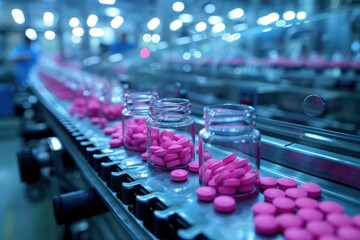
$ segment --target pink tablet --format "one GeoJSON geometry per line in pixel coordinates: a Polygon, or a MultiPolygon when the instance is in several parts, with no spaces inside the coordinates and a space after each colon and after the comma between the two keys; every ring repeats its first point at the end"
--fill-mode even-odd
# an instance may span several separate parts
{"type": "Polygon", "coordinates": [[[252,208],[254,215],[265,214],[274,215],[276,214],[276,210],[275,206],[269,203],[264,202],[260,202],[253,205],[252,208]]]}
{"type": "Polygon", "coordinates": [[[287,228],[284,232],[285,239],[290,240],[313,240],[314,238],[312,234],[310,234],[310,232],[305,229],[296,227],[291,227],[293,228],[287,228]]]}
{"type": "Polygon", "coordinates": [[[215,188],[206,186],[204,187],[199,187],[196,192],[197,196],[197,198],[201,201],[213,201],[216,196],[216,192],[215,188]]]}
{"type": "Polygon", "coordinates": [[[317,221],[311,221],[306,224],[306,229],[317,238],[318,238],[325,235],[330,235],[334,234],[335,231],[333,227],[328,223],[324,221],[320,221],[316,220],[317,221]]]}
{"type": "Polygon", "coordinates": [[[297,215],[306,222],[314,221],[316,220],[318,221],[323,220],[324,216],[322,212],[313,208],[303,208],[298,210],[297,215]]]}
{"type": "Polygon", "coordinates": [[[144,161],[148,160],[147,159],[147,152],[143,152],[145,153],[141,154],[141,159],[144,161]]]}
{"type": "Polygon", "coordinates": [[[297,182],[294,180],[290,178],[281,178],[277,180],[278,185],[280,189],[285,191],[286,189],[291,188],[296,188],[297,186],[297,182]]]}
{"type": "Polygon", "coordinates": [[[298,198],[304,198],[308,196],[306,195],[308,195],[306,191],[298,188],[290,188],[285,190],[286,197],[290,198],[294,200],[298,198]]]}
{"type": "Polygon", "coordinates": [[[360,214],[353,216],[353,224],[358,228],[360,228],[360,214]]]}
{"type": "Polygon", "coordinates": [[[264,191],[265,201],[272,203],[272,201],[276,198],[280,197],[284,197],[285,196],[285,192],[282,190],[274,188],[269,188],[271,189],[268,189],[264,191]]]}
{"type": "Polygon", "coordinates": [[[281,197],[277,197],[279,198],[275,198],[272,202],[273,204],[276,208],[278,213],[293,213],[295,210],[295,204],[294,200],[290,199],[291,198],[281,197]]]}
{"type": "Polygon", "coordinates": [[[340,238],[335,235],[324,235],[319,238],[317,239],[320,240],[342,240],[340,238]]]}
{"type": "Polygon", "coordinates": [[[188,168],[189,166],[189,171],[196,173],[200,172],[199,171],[199,161],[192,161],[194,162],[190,162],[188,168]]]}
{"type": "Polygon", "coordinates": [[[315,200],[311,198],[306,198],[307,197],[303,198],[297,198],[295,201],[296,206],[298,209],[303,208],[318,208],[318,204],[320,204],[315,200]]]}
{"type": "Polygon", "coordinates": [[[119,139],[111,139],[109,143],[111,145],[109,146],[113,148],[122,146],[122,141],[119,139]]]}
{"type": "Polygon", "coordinates": [[[277,234],[278,232],[278,224],[275,217],[273,215],[261,214],[256,216],[255,215],[254,222],[256,232],[263,235],[272,236],[277,234]]]}
{"type": "Polygon", "coordinates": [[[324,201],[319,203],[319,209],[326,214],[333,213],[343,213],[344,211],[344,207],[340,204],[336,202],[330,201],[324,201]]]}
{"type": "Polygon", "coordinates": [[[299,188],[305,190],[308,194],[308,196],[313,198],[317,198],[321,196],[322,190],[321,186],[318,185],[314,183],[304,183],[299,186],[299,188]]]}
{"type": "Polygon", "coordinates": [[[236,206],[236,202],[234,198],[229,196],[219,196],[214,199],[214,206],[216,211],[223,213],[228,213],[234,211],[236,206]]]}
{"type": "Polygon", "coordinates": [[[106,135],[110,135],[116,131],[116,128],[104,128],[104,132],[106,135]]]}
{"type": "Polygon", "coordinates": [[[278,221],[280,231],[283,231],[289,228],[296,227],[294,228],[298,228],[302,227],[304,222],[303,221],[300,217],[295,215],[296,214],[285,213],[283,214],[281,214],[276,217],[277,223],[278,221]]]}
{"type": "Polygon", "coordinates": [[[337,229],[337,235],[341,238],[339,239],[346,240],[359,240],[360,238],[360,229],[356,228],[357,227],[348,226],[344,226],[337,229]]]}
{"type": "Polygon", "coordinates": [[[336,228],[344,226],[351,226],[353,222],[352,218],[345,214],[339,213],[331,213],[326,216],[326,218],[327,222],[331,224],[332,226],[336,228]]]}
{"type": "Polygon", "coordinates": [[[171,171],[171,178],[172,180],[177,182],[186,181],[188,177],[188,172],[185,170],[181,169],[178,169],[171,171]]]}
{"type": "Polygon", "coordinates": [[[272,188],[276,188],[277,186],[277,180],[275,178],[267,177],[261,177],[259,183],[260,181],[260,188],[264,190],[267,189],[272,188]]]}

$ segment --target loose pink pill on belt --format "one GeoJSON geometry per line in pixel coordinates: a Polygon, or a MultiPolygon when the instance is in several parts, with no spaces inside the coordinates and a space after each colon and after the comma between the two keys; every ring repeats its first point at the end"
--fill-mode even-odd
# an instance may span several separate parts
{"type": "Polygon", "coordinates": [[[331,235],[335,232],[333,227],[328,223],[324,221],[320,221],[314,220],[316,221],[311,221],[306,224],[306,229],[317,238],[318,238],[325,235],[331,235]]]}
{"type": "Polygon", "coordinates": [[[297,211],[297,215],[306,222],[315,221],[315,220],[320,221],[318,220],[323,220],[324,216],[322,212],[316,209],[312,208],[302,208],[297,211]]]}
{"type": "Polygon", "coordinates": [[[116,132],[116,128],[104,128],[104,132],[106,135],[110,135],[115,132],[116,132]]]}
{"type": "Polygon", "coordinates": [[[276,207],[277,211],[277,212],[282,213],[293,213],[295,210],[295,203],[292,199],[284,197],[278,197],[280,198],[275,198],[272,202],[272,204],[276,207]]]}
{"type": "Polygon", "coordinates": [[[337,234],[341,240],[356,240],[360,239],[360,229],[350,226],[343,226],[339,228],[338,227],[337,234]]]}
{"type": "Polygon", "coordinates": [[[228,213],[234,211],[236,206],[236,202],[235,199],[229,196],[219,196],[214,199],[214,206],[216,211],[223,213],[228,213]]]}
{"type": "Polygon", "coordinates": [[[277,180],[279,188],[284,191],[289,188],[296,188],[297,186],[297,182],[294,180],[290,178],[281,178],[277,180]]]}
{"type": "Polygon", "coordinates": [[[262,179],[261,177],[259,181],[260,183],[260,188],[264,190],[267,189],[272,188],[276,188],[277,186],[277,180],[275,178],[269,177],[262,177],[262,179]]]}
{"type": "Polygon", "coordinates": [[[254,215],[264,214],[268,214],[275,215],[276,213],[276,207],[273,205],[269,203],[264,202],[260,202],[253,205],[252,208],[254,215]]]}
{"type": "Polygon", "coordinates": [[[280,197],[284,197],[285,196],[285,192],[283,190],[275,188],[271,188],[269,189],[268,189],[264,191],[265,201],[272,203],[272,201],[276,198],[280,197]]]}
{"type": "Polygon", "coordinates": [[[277,234],[278,233],[278,229],[279,227],[275,217],[272,215],[264,214],[260,214],[256,216],[255,215],[254,221],[255,229],[257,233],[268,236],[272,236],[277,234]]]}
{"type": "Polygon", "coordinates": [[[283,214],[278,215],[276,219],[279,225],[280,230],[283,231],[289,228],[296,227],[298,228],[303,226],[303,222],[304,223],[302,219],[294,214],[287,213],[283,213],[283,214]]]}
{"type": "Polygon", "coordinates": [[[182,181],[186,181],[188,177],[188,172],[185,170],[181,169],[177,169],[172,171],[171,172],[171,179],[174,181],[178,182],[182,181]]]}
{"type": "Polygon", "coordinates": [[[286,197],[290,198],[294,200],[298,198],[303,198],[308,196],[306,195],[308,195],[306,191],[298,188],[289,188],[285,190],[286,197]]]}
{"type": "Polygon", "coordinates": [[[199,161],[192,161],[194,162],[190,162],[188,168],[189,166],[189,171],[196,173],[200,172],[199,171],[199,161]]]}
{"type": "Polygon", "coordinates": [[[331,213],[326,216],[326,218],[327,222],[331,224],[332,226],[336,228],[344,226],[350,226],[354,223],[353,222],[352,218],[345,214],[339,213],[331,213]]]}
{"type": "Polygon", "coordinates": [[[320,204],[315,200],[314,199],[305,197],[306,198],[297,198],[295,201],[296,206],[300,209],[301,208],[314,208],[314,209],[318,208],[318,204],[320,204]]]}
{"type": "Polygon", "coordinates": [[[299,186],[299,188],[305,190],[308,194],[309,197],[317,198],[321,196],[322,190],[321,186],[318,185],[314,183],[304,183],[299,186]]]}
{"type": "Polygon", "coordinates": [[[319,208],[322,212],[326,214],[333,213],[343,213],[344,211],[344,207],[338,203],[337,202],[329,201],[324,201],[319,203],[319,208]]]}
{"type": "Polygon", "coordinates": [[[215,188],[207,186],[203,187],[199,187],[196,191],[197,197],[200,201],[210,201],[214,200],[216,196],[216,192],[215,188]]]}
{"type": "Polygon", "coordinates": [[[109,143],[110,143],[110,147],[114,147],[112,148],[117,147],[123,146],[122,145],[122,141],[119,139],[111,139],[109,143]]]}
{"type": "Polygon", "coordinates": [[[299,228],[289,228],[284,231],[284,233],[285,239],[290,240],[313,240],[314,238],[310,232],[305,229],[299,228]]]}

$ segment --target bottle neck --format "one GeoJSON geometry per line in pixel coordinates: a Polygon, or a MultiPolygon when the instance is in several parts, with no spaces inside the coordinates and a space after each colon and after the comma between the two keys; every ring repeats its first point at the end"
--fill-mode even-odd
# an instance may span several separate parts
{"type": "Polygon", "coordinates": [[[237,135],[244,134],[250,132],[254,129],[256,124],[255,122],[256,116],[255,110],[252,106],[237,104],[219,104],[205,107],[204,111],[205,129],[210,132],[220,135],[237,135]]]}
{"type": "Polygon", "coordinates": [[[158,94],[155,92],[131,92],[126,94],[125,95],[125,108],[129,111],[139,114],[149,114],[150,110],[151,103],[158,99],[158,94]]]}
{"type": "Polygon", "coordinates": [[[151,105],[150,110],[150,116],[154,121],[165,122],[179,122],[184,120],[185,119],[189,118],[191,112],[190,109],[191,104],[189,100],[188,99],[178,98],[165,98],[154,101],[151,105]]]}

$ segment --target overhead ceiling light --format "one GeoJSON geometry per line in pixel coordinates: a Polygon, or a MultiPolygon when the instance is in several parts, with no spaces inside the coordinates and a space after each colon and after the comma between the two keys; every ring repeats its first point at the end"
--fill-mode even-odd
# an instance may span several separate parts
{"type": "Polygon", "coordinates": [[[210,14],[214,13],[216,9],[215,6],[216,5],[211,4],[207,4],[204,8],[205,13],[210,14]]]}
{"type": "Polygon", "coordinates": [[[32,40],[36,40],[37,38],[37,34],[35,30],[30,28],[25,31],[25,35],[30,39],[32,40]]]}
{"type": "Polygon", "coordinates": [[[111,17],[115,17],[121,14],[121,13],[120,9],[113,7],[109,7],[105,9],[105,12],[107,16],[111,17]]]}
{"type": "Polygon", "coordinates": [[[236,8],[228,12],[228,18],[233,20],[236,19],[241,18],[244,14],[244,10],[240,8],[236,8]]]}
{"type": "Polygon", "coordinates": [[[283,16],[284,20],[289,21],[294,20],[296,16],[295,12],[293,11],[287,11],[283,13],[283,16]]]}
{"type": "Polygon", "coordinates": [[[151,42],[152,36],[151,38],[151,34],[147,33],[143,35],[143,41],[147,43],[151,42]]]}
{"type": "Polygon", "coordinates": [[[111,5],[115,4],[116,0],[98,0],[99,2],[100,3],[106,5],[111,5]]]}
{"type": "Polygon", "coordinates": [[[12,13],[12,16],[14,20],[17,24],[21,24],[25,23],[25,18],[23,12],[19,9],[13,9],[11,13],[12,13]]]}
{"type": "Polygon", "coordinates": [[[104,35],[104,30],[101,28],[91,28],[89,31],[90,36],[95,37],[103,37],[104,35]]]}
{"type": "Polygon", "coordinates": [[[44,37],[48,40],[54,40],[56,36],[55,32],[54,32],[50,30],[49,30],[44,33],[44,37]]]}
{"type": "Polygon", "coordinates": [[[299,11],[301,12],[298,12],[296,16],[298,20],[302,20],[306,19],[307,15],[307,13],[303,11],[299,11]]]}
{"type": "Polygon", "coordinates": [[[278,13],[274,12],[272,14],[271,12],[268,16],[268,18],[269,18],[271,22],[275,22],[279,20],[280,17],[278,13]]]}
{"type": "Polygon", "coordinates": [[[79,27],[74,28],[72,30],[72,34],[77,37],[80,37],[84,35],[84,31],[83,28],[79,27]]]}
{"type": "Polygon", "coordinates": [[[45,12],[43,15],[43,21],[44,25],[49,27],[53,26],[54,22],[54,14],[51,12],[45,12]]]}
{"type": "Polygon", "coordinates": [[[151,38],[152,42],[155,43],[159,43],[161,39],[159,34],[153,34],[151,38]]]}
{"type": "Polygon", "coordinates": [[[212,28],[212,32],[215,33],[219,33],[225,30],[225,24],[223,23],[219,23],[215,24],[212,28]]]}
{"type": "Polygon", "coordinates": [[[116,16],[110,23],[111,27],[115,29],[119,28],[123,23],[124,22],[124,18],[121,16],[116,16]]]}
{"type": "Polygon", "coordinates": [[[193,16],[190,14],[181,14],[179,17],[180,20],[184,23],[191,23],[193,20],[193,16]]]}
{"type": "Polygon", "coordinates": [[[74,28],[75,27],[79,26],[80,22],[78,18],[74,17],[70,19],[69,22],[69,26],[74,28]]]}
{"type": "Polygon", "coordinates": [[[160,24],[160,19],[156,17],[154,18],[152,18],[147,24],[148,29],[151,30],[155,30],[160,24]]]}
{"type": "Polygon", "coordinates": [[[94,14],[90,14],[87,19],[87,25],[90,27],[94,27],[97,23],[98,21],[98,17],[94,14]]]}
{"type": "Polygon", "coordinates": [[[202,32],[206,30],[207,26],[205,22],[200,22],[196,24],[195,29],[197,32],[202,32]]]}
{"type": "Polygon", "coordinates": [[[179,2],[175,2],[172,6],[173,11],[178,12],[179,12],[183,11],[185,7],[183,2],[177,1],[179,2]]]}
{"type": "Polygon", "coordinates": [[[218,23],[224,22],[223,21],[222,17],[218,16],[210,16],[208,19],[209,24],[214,25],[218,23]]]}
{"type": "Polygon", "coordinates": [[[181,20],[178,19],[174,20],[174,21],[170,23],[169,27],[171,31],[175,31],[181,28],[183,24],[183,22],[181,20]]]}

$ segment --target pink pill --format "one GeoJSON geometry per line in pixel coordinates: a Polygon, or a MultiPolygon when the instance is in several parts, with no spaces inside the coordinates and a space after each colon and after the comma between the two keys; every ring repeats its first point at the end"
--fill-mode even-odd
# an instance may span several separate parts
{"type": "Polygon", "coordinates": [[[318,238],[324,235],[331,235],[335,232],[333,227],[331,225],[324,221],[320,221],[316,220],[315,221],[311,221],[306,224],[306,229],[313,235],[317,238],[318,238]]]}
{"type": "Polygon", "coordinates": [[[285,190],[286,197],[290,198],[294,200],[298,198],[303,198],[307,197],[307,192],[301,189],[295,188],[289,188],[285,190]]]}
{"type": "Polygon", "coordinates": [[[360,214],[356,215],[353,217],[353,224],[358,228],[360,228],[360,214]]]}
{"type": "Polygon", "coordinates": [[[214,179],[217,185],[221,185],[222,182],[227,178],[228,178],[229,174],[229,172],[225,170],[225,171],[222,172],[218,174],[213,176],[214,179]]]}
{"type": "Polygon", "coordinates": [[[170,161],[176,159],[178,159],[178,154],[174,153],[171,153],[164,156],[164,158],[165,161],[170,161]]]}
{"type": "Polygon", "coordinates": [[[174,144],[172,143],[174,142],[166,141],[168,142],[163,142],[161,145],[162,148],[167,149],[174,144]]]}
{"type": "Polygon", "coordinates": [[[111,139],[109,143],[110,143],[110,147],[112,147],[113,148],[122,146],[122,141],[119,139],[111,139]]]}
{"type": "Polygon", "coordinates": [[[175,160],[173,160],[165,162],[166,166],[166,167],[171,168],[177,166],[181,164],[181,161],[177,159],[175,160]]]}
{"type": "Polygon", "coordinates": [[[171,153],[178,153],[182,151],[182,146],[177,144],[175,144],[173,145],[168,148],[168,152],[171,153]]]}
{"type": "Polygon", "coordinates": [[[150,146],[149,149],[150,149],[150,153],[153,153],[158,150],[162,150],[162,148],[158,146],[150,146]]]}
{"type": "Polygon", "coordinates": [[[255,185],[252,183],[246,185],[242,185],[242,182],[241,185],[237,187],[238,192],[243,193],[250,192],[254,189],[255,185]]]}
{"type": "Polygon", "coordinates": [[[159,149],[161,150],[156,150],[154,153],[155,156],[162,157],[168,154],[168,150],[164,149],[159,149]]]}
{"type": "Polygon", "coordinates": [[[170,143],[174,142],[171,140],[173,139],[167,136],[163,136],[161,139],[161,141],[162,143],[167,142],[172,142],[170,143]]]}
{"type": "Polygon", "coordinates": [[[253,205],[252,208],[254,215],[265,214],[275,215],[276,213],[276,208],[272,204],[264,202],[260,202],[253,205]]]}
{"type": "Polygon", "coordinates": [[[313,240],[314,238],[312,234],[310,234],[310,232],[305,229],[299,228],[287,228],[284,232],[285,239],[290,240],[313,240]]]}
{"type": "Polygon", "coordinates": [[[332,226],[336,228],[344,226],[351,226],[353,222],[352,219],[352,218],[345,214],[337,213],[331,213],[326,216],[326,218],[327,222],[331,224],[332,226]]]}
{"type": "Polygon", "coordinates": [[[246,172],[244,176],[241,178],[240,179],[242,185],[246,185],[252,183],[256,180],[257,176],[257,173],[253,172],[246,172]]]}
{"type": "Polygon", "coordinates": [[[228,169],[225,168],[225,166],[222,166],[218,168],[214,170],[213,169],[214,174],[218,174],[228,169]]]}
{"type": "Polygon", "coordinates": [[[210,165],[209,165],[208,169],[212,170],[213,171],[217,169],[218,168],[222,167],[223,165],[224,164],[220,161],[215,163],[214,163],[210,165]]]}
{"type": "Polygon", "coordinates": [[[279,229],[282,231],[287,230],[285,229],[291,228],[293,227],[298,228],[302,227],[303,223],[303,221],[300,217],[295,215],[296,214],[285,213],[284,214],[280,214],[276,219],[279,225],[279,229]]]}
{"type": "Polygon", "coordinates": [[[214,199],[214,206],[216,211],[223,213],[227,213],[231,212],[235,210],[236,203],[235,199],[229,196],[219,196],[214,199]]]}
{"type": "Polygon", "coordinates": [[[252,166],[249,164],[244,167],[242,168],[246,171],[244,172],[248,172],[252,170],[252,166]]]}
{"type": "Polygon", "coordinates": [[[282,190],[274,188],[269,188],[271,189],[268,189],[264,191],[265,201],[272,203],[272,201],[276,198],[281,197],[285,197],[285,192],[282,190]]]}
{"type": "Polygon", "coordinates": [[[188,172],[185,170],[181,169],[178,169],[171,171],[171,178],[172,180],[177,182],[186,181],[188,177],[188,172]]]}
{"type": "Polygon", "coordinates": [[[313,208],[302,208],[297,211],[297,215],[306,222],[314,221],[318,221],[323,220],[324,216],[322,212],[313,208]]]}
{"type": "Polygon", "coordinates": [[[200,172],[199,171],[199,161],[192,161],[194,162],[190,162],[189,167],[189,171],[196,173],[200,172]]]}
{"type": "Polygon", "coordinates": [[[232,154],[231,154],[222,159],[222,161],[224,165],[228,164],[232,162],[236,159],[236,154],[234,153],[232,154]]]}
{"type": "Polygon", "coordinates": [[[235,178],[227,178],[229,179],[225,179],[222,183],[223,186],[228,187],[235,187],[240,186],[240,180],[235,178]]]}
{"type": "Polygon", "coordinates": [[[344,207],[338,203],[331,201],[324,201],[319,203],[319,208],[322,212],[326,214],[333,213],[343,213],[344,211],[344,207]]]}
{"type": "Polygon", "coordinates": [[[211,154],[210,153],[206,151],[203,155],[204,160],[207,160],[211,158],[211,154]]]}
{"type": "Polygon", "coordinates": [[[190,139],[188,138],[182,137],[184,138],[180,138],[177,142],[177,144],[181,145],[183,147],[188,147],[190,143],[190,139]]]}
{"type": "Polygon", "coordinates": [[[262,179],[261,177],[259,181],[260,183],[260,188],[264,190],[267,189],[272,188],[276,188],[277,186],[277,180],[275,178],[267,177],[262,177],[262,179]]]}
{"type": "Polygon", "coordinates": [[[141,154],[141,159],[145,161],[147,160],[147,152],[143,152],[145,153],[141,154]]]}
{"type": "Polygon", "coordinates": [[[122,139],[123,137],[123,133],[121,132],[115,132],[111,134],[112,139],[113,138],[117,138],[122,139]]]}
{"type": "Polygon", "coordinates": [[[238,160],[234,161],[229,164],[232,164],[233,165],[235,169],[246,167],[248,164],[248,159],[244,158],[246,159],[238,160]]]}
{"type": "Polygon", "coordinates": [[[290,178],[281,178],[277,180],[279,188],[284,191],[289,188],[296,188],[297,186],[297,182],[294,180],[290,178]]]}
{"type": "Polygon", "coordinates": [[[271,215],[264,214],[260,214],[260,215],[255,216],[254,221],[255,229],[257,233],[268,236],[272,236],[277,234],[278,232],[279,227],[275,217],[271,215]]]}
{"type": "Polygon", "coordinates": [[[180,159],[182,165],[185,165],[189,163],[191,159],[191,156],[190,155],[186,155],[186,156],[180,159]]]}
{"type": "Polygon", "coordinates": [[[234,187],[228,187],[222,186],[218,186],[217,189],[218,193],[228,195],[234,195],[236,192],[236,188],[234,187]]]}
{"type": "Polygon", "coordinates": [[[295,209],[295,204],[294,200],[293,200],[289,198],[283,197],[278,197],[280,198],[275,198],[272,202],[275,207],[276,207],[277,211],[277,212],[282,213],[293,213],[295,209]]]}
{"type": "Polygon", "coordinates": [[[214,179],[212,179],[208,182],[208,186],[216,188],[217,186],[216,181],[215,183],[214,179]]]}
{"type": "Polygon", "coordinates": [[[181,158],[189,154],[190,154],[191,150],[189,147],[186,147],[183,149],[182,150],[179,154],[180,159],[181,158]]]}
{"type": "Polygon", "coordinates": [[[213,175],[213,173],[210,169],[206,169],[202,178],[203,179],[203,183],[205,184],[209,184],[207,183],[212,179],[213,175]]]}
{"type": "Polygon", "coordinates": [[[215,188],[206,186],[202,187],[200,187],[196,190],[197,198],[201,201],[210,201],[214,200],[216,196],[216,192],[215,188]]]}
{"type": "Polygon", "coordinates": [[[305,190],[308,194],[308,196],[313,198],[317,198],[321,196],[322,190],[321,186],[318,185],[314,183],[304,183],[299,186],[299,188],[305,190]]]}
{"type": "Polygon", "coordinates": [[[106,135],[110,135],[116,131],[116,129],[114,128],[104,128],[104,132],[106,135]]]}
{"type": "Polygon", "coordinates": [[[360,229],[354,228],[356,227],[348,226],[341,226],[337,231],[337,235],[341,238],[339,239],[346,240],[359,240],[360,238],[360,229]]]}
{"type": "Polygon", "coordinates": [[[166,166],[165,161],[161,158],[154,155],[150,155],[152,156],[150,158],[153,163],[159,166],[164,166],[162,167],[166,166]]]}
{"type": "Polygon", "coordinates": [[[324,235],[320,237],[319,236],[318,240],[342,240],[340,238],[334,235],[324,235]]]}
{"type": "Polygon", "coordinates": [[[237,169],[230,173],[230,177],[233,178],[237,178],[239,179],[244,176],[245,172],[244,169],[240,168],[241,169],[237,169]]]}
{"type": "Polygon", "coordinates": [[[315,200],[310,198],[304,197],[306,198],[297,198],[295,201],[296,207],[300,209],[301,208],[314,208],[314,209],[318,208],[318,202],[315,200]]]}

